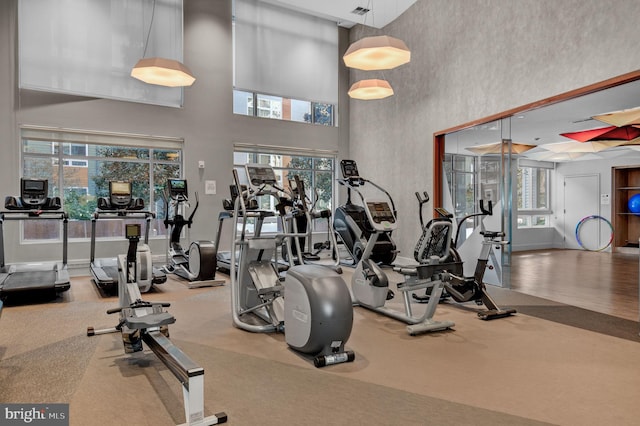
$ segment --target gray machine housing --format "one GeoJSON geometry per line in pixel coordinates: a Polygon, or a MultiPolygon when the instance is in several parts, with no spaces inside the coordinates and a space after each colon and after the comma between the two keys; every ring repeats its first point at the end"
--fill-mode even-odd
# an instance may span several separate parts
{"type": "Polygon", "coordinates": [[[286,280],[286,295],[284,302],[285,340],[289,346],[301,352],[325,355],[330,355],[334,352],[335,348],[340,346],[349,339],[351,332],[351,327],[344,327],[344,324],[353,324],[353,310],[348,289],[341,276],[334,271],[326,267],[308,264],[295,266],[289,269],[286,280]]]}
{"type": "MultiPolygon", "coordinates": [[[[277,187],[277,181],[272,167],[259,164],[247,164],[246,170],[251,186],[242,191],[236,169],[233,176],[240,195],[236,197],[233,215],[234,221],[230,268],[233,322],[236,327],[252,332],[284,332],[286,343],[294,350],[314,356],[314,365],[318,367],[355,360],[355,354],[343,348],[350,335],[353,323],[353,311],[349,290],[342,277],[329,267],[312,264],[290,266],[284,275],[280,274],[277,256],[278,248],[291,243],[291,239],[306,235],[306,233],[249,234],[246,230],[246,220],[260,214],[247,208],[247,204],[260,195],[275,197],[282,204],[282,189],[277,187]],[[250,314],[261,319],[263,323],[257,324],[250,314]]],[[[278,216],[281,230],[286,228],[282,210],[278,216]]]]}

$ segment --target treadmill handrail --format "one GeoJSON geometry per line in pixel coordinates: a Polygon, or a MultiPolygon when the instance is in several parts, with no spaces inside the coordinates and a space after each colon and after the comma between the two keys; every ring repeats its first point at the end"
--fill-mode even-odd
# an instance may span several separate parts
{"type": "Polygon", "coordinates": [[[24,220],[53,219],[68,220],[68,215],[66,212],[62,211],[40,210],[36,209],[31,209],[27,210],[18,210],[0,211],[0,220],[24,220]]]}
{"type": "Polygon", "coordinates": [[[92,216],[92,220],[100,219],[99,215],[104,215],[108,219],[136,218],[141,218],[145,219],[148,217],[152,219],[157,215],[154,212],[141,210],[133,210],[123,209],[121,210],[96,210],[92,216]]]}
{"type": "Polygon", "coordinates": [[[61,220],[63,224],[62,251],[63,251],[62,262],[63,268],[67,266],[68,256],[68,214],[64,211],[51,211],[32,209],[27,210],[20,210],[0,211],[0,267],[5,267],[4,232],[4,220],[17,220],[21,221],[28,220],[61,220]]]}

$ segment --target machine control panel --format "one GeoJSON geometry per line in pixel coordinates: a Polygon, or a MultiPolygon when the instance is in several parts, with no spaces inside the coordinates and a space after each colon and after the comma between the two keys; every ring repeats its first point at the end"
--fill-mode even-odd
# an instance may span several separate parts
{"type": "Polygon", "coordinates": [[[177,200],[178,198],[185,199],[188,197],[187,181],[184,179],[167,179],[167,187],[170,197],[177,200]]]}
{"type": "Polygon", "coordinates": [[[31,179],[23,178],[21,181],[21,198],[24,205],[31,206],[40,206],[46,203],[48,190],[48,181],[45,179],[31,179]]]}
{"type": "Polygon", "coordinates": [[[110,201],[113,207],[118,208],[126,208],[130,205],[132,197],[132,193],[131,182],[119,181],[109,181],[109,189],[110,201]]]}
{"type": "Polygon", "coordinates": [[[374,229],[378,231],[387,231],[394,230],[397,225],[395,216],[388,202],[387,201],[371,200],[365,200],[366,208],[366,212],[370,222],[374,229]]]}
{"type": "Polygon", "coordinates": [[[343,178],[347,179],[357,177],[359,177],[359,174],[356,162],[353,160],[343,159],[340,163],[343,178]]]}
{"type": "Polygon", "coordinates": [[[273,185],[277,183],[277,179],[274,171],[272,167],[268,165],[260,164],[247,164],[245,167],[248,179],[252,186],[257,187],[264,185],[273,185]]]}

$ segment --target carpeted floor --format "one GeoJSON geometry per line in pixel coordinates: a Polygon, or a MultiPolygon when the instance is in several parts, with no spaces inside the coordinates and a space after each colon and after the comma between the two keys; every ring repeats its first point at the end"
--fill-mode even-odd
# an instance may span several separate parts
{"type": "MultiPolygon", "coordinates": [[[[171,340],[205,369],[205,408],[208,414],[225,411],[232,425],[358,425],[532,425],[537,424],[596,425],[634,425],[640,417],[640,376],[636,367],[640,354],[636,324],[505,290],[492,288],[492,294],[499,303],[519,308],[518,316],[486,322],[476,318],[473,306],[439,305],[435,318],[455,321],[455,330],[410,337],[403,324],[358,307],[354,308],[354,328],[347,347],[357,352],[355,362],[315,370],[310,360],[288,349],[282,335],[251,334],[231,326],[228,286],[192,290],[173,278],[144,297],[148,300],[173,302],[169,309],[178,320],[171,328],[171,340]]],[[[70,425],[170,425],[184,422],[181,387],[169,371],[149,350],[126,356],[119,334],[86,337],[86,326],[111,327],[117,319],[104,313],[118,303],[116,297],[103,298],[87,277],[73,278],[71,290],[51,303],[7,305],[0,320],[0,402],[37,403],[70,403],[70,425]]],[[[401,308],[396,300],[389,306],[401,308]]]]}

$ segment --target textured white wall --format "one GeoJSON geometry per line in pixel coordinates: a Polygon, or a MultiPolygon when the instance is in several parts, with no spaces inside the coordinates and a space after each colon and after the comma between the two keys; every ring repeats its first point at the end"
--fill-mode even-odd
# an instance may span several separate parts
{"type": "MultiPolygon", "coordinates": [[[[620,75],[640,68],[640,51],[637,47],[637,21],[631,17],[640,16],[640,2],[635,0],[446,0],[419,0],[394,23],[378,31],[360,26],[353,27],[350,35],[352,42],[366,35],[385,34],[403,39],[412,51],[411,63],[383,74],[395,89],[395,96],[379,101],[350,101],[350,157],[358,161],[361,174],[387,188],[392,194],[399,208],[400,228],[395,237],[403,256],[411,257],[419,227],[414,192],[425,190],[432,194],[433,147],[432,134],[438,131],[620,75]]],[[[381,77],[381,73],[356,71],[351,73],[351,82],[362,78],[381,77]]]]}

